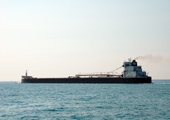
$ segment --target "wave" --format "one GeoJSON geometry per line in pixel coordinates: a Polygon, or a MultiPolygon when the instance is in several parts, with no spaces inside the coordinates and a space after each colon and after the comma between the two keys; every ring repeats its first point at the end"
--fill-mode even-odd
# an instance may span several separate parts
{"type": "Polygon", "coordinates": [[[155,84],[170,84],[170,83],[152,83],[155,84]]]}

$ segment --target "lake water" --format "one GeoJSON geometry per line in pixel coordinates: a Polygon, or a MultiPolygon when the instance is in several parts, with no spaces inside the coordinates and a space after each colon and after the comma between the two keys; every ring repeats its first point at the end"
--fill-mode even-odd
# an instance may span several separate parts
{"type": "Polygon", "coordinates": [[[0,82],[0,120],[40,120],[89,120],[111,120],[116,119],[125,120],[130,119],[153,120],[165,120],[170,119],[170,80],[153,80],[153,83],[149,84],[19,84],[16,82],[0,82]]]}

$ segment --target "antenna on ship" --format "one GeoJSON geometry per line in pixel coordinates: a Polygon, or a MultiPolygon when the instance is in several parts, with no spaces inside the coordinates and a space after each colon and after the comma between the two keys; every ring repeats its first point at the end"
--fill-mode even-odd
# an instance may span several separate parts
{"type": "Polygon", "coordinates": [[[25,75],[26,77],[27,75],[27,69],[25,75]]]}
{"type": "Polygon", "coordinates": [[[129,60],[127,61],[132,62],[131,58],[131,57],[127,59],[129,60]]]}

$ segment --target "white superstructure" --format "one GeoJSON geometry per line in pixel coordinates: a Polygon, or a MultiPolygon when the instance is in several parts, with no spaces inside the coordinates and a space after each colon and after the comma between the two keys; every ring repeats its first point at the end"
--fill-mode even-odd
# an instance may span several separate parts
{"type": "Polygon", "coordinates": [[[145,71],[142,71],[142,70],[141,66],[137,66],[137,63],[134,59],[132,62],[130,58],[128,62],[124,62],[123,67],[124,67],[123,76],[123,77],[128,78],[146,78],[149,76],[147,76],[145,71]]]}
{"type": "Polygon", "coordinates": [[[28,76],[27,73],[27,69],[24,77],[23,75],[22,78],[23,79],[34,78],[32,76],[28,76]]]}

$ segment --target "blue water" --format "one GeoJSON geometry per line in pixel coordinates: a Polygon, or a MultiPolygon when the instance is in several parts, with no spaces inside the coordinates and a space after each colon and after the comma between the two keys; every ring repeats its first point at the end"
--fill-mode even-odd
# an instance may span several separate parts
{"type": "Polygon", "coordinates": [[[0,120],[38,120],[61,120],[87,120],[111,120],[116,119],[125,120],[129,119],[156,120],[163,120],[170,119],[170,81],[163,81],[157,80],[150,84],[19,84],[15,82],[0,82],[0,120]]]}

